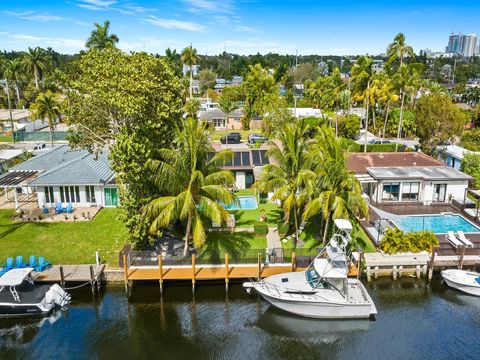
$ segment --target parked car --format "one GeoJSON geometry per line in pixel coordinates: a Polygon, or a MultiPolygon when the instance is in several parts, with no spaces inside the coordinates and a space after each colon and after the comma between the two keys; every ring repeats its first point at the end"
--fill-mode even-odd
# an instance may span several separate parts
{"type": "Polygon", "coordinates": [[[269,140],[268,137],[265,136],[260,134],[250,134],[248,138],[248,142],[249,144],[262,143],[266,142],[269,140]]]}
{"type": "Polygon", "coordinates": [[[388,140],[383,140],[373,139],[369,141],[369,144],[391,144],[392,142],[388,140]]]}
{"type": "Polygon", "coordinates": [[[44,143],[39,143],[35,144],[33,149],[34,151],[39,150],[41,150],[45,148],[46,146],[46,144],[44,143]]]}
{"type": "Polygon", "coordinates": [[[220,140],[222,144],[236,144],[240,143],[241,139],[241,137],[240,133],[236,132],[232,132],[223,137],[222,136],[220,140]]]}

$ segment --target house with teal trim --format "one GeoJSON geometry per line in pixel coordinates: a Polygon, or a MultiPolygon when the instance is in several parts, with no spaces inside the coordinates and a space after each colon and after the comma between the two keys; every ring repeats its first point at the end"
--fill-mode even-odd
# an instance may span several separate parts
{"type": "Polygon", "coordinates": [[[10,168],[8,172],[0,177],[0,186],[14,188],[14,195],[23,194],[36,194],[39,207],[55,207],[59,202],[64,206],[70,203],[75,207],[116,207],[119,203],[119,192],[115,180],[115,174],[110,165],[108,158],[109,151],[105,150],[98,155],[92,154],[84,150],[73,150],[67,145],[60,145],[47,152],[32,158],[20,164],[10,168]]]}

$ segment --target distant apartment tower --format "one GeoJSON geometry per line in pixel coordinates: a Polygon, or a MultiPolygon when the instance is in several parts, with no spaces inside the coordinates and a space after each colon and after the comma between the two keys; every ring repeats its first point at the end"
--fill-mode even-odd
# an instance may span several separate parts
{"type": "Polygon", "coordinates": [[[451,54],[459,54],[466,57],[471,57],[478,54],[479,52],[478,38],[476,34],[461,35],[461,33],[457,34],[452,33],[449,37],[448,45],[445,50],[446,53],[451,54]]]}

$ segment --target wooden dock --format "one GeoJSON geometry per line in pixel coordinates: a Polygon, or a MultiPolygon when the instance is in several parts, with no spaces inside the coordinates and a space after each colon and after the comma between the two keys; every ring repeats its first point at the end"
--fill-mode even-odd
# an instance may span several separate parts
{"type": "Polygon", "coordinates": [[[79,265],[55,265],[41,272],[34,272],[32,276],[35,282],[39,283],[46,282],[58,283],[64,288],[66,283],[84,283],[84,285],[90,284],[92,288],[92,292],[94,292],[95,288],[100,291],[102,275],[105,268],[105,264],[95,265],[97,264],[83,264],[79,265]]]}

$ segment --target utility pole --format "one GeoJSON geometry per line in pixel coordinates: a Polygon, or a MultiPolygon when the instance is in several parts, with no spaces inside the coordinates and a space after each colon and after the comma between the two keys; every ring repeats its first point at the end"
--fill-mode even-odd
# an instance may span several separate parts
{"type": "Polygon", "coordinates": [[[6,92],[8,105],[10,122],[11,126],[12,133],[13,143],[15,143],[15,133],[13,121],[11,105],[10,94],[8,84],[8,80],[6,79],[4,80],[0,80],[0,84],[2,84],[3,85],[6,92]]]}

